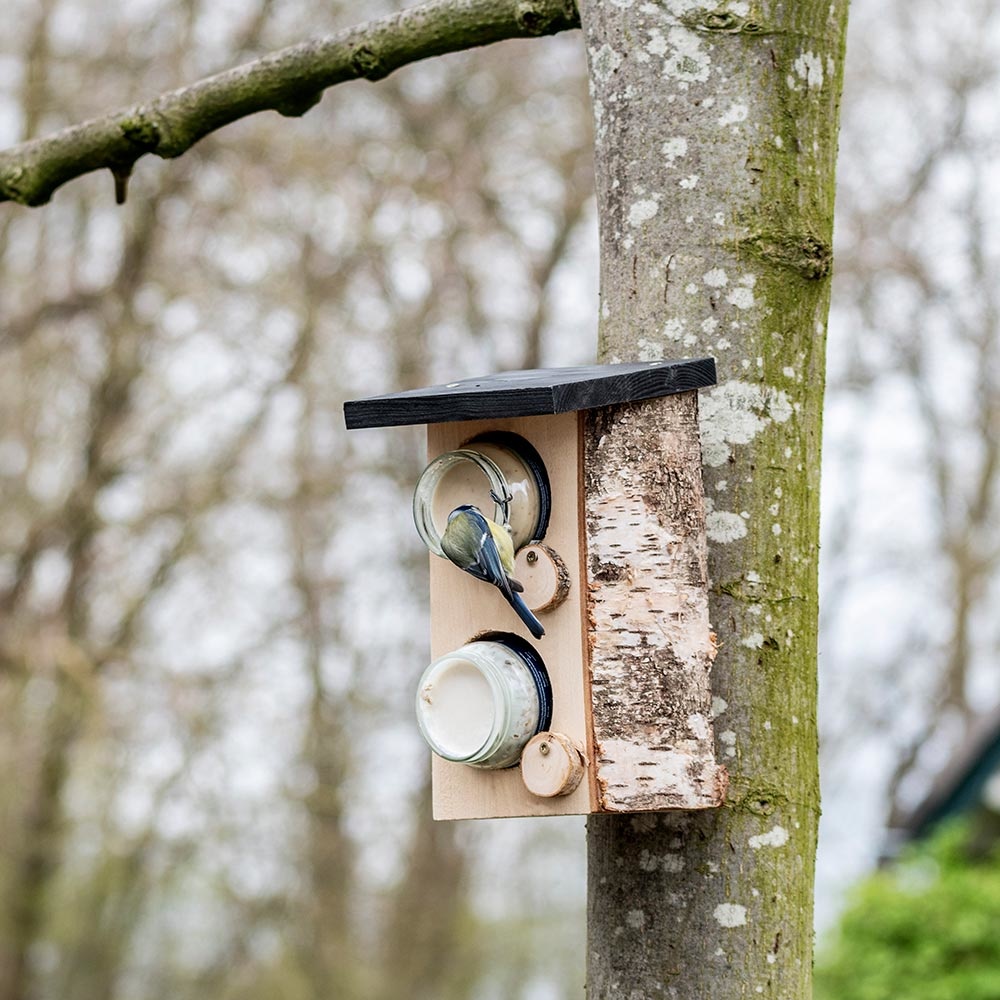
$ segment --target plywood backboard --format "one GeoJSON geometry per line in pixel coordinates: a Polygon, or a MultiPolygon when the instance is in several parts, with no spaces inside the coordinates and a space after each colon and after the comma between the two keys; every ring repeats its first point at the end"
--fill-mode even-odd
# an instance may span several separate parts
{"type": "MultiPolygon", "coordinates": [[[[570,571],[571,583],[567,600],[552,610],[538,613],[547,634],[535,641],[497,590],[465,574],[445,559],[430,555],[431,651],[434,659],[462,645],[485,631],[511,631],[531,642],[544,661],[553,687],[553,717],[550,729],[565,734],[586,748],[592,744],[585,707],[589,702],[586,676],[585,575],[581,546],[582,502],[580,491],[582,481],[580,415],[579,411],[554,415],[440,423],[428,426],[428,459],[432,459],[485,433],[500,431],[516,433],[529,441],[540,455],[550,479],[552,507],[545,543],[560,555],[570,571]]],[[[536,798],[524,788],[518,767],[497,771],[483,770],[433,757],[433,815],[439,819],[556,815],[590,813],[596,808],[596,788],[591,770],[573,793],[559,798],[536,798]]]]}

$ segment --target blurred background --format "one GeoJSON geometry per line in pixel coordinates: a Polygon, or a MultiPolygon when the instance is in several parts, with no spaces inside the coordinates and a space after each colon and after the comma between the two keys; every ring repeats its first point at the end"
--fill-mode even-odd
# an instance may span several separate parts
{"type": "MultiPolygon", "coordinates": [[[[432,824],[426,756],[412,720],[413,682],[426,660],[426,555],[409,521],[409,493],[422,465],[421,429],[344,433],[343,399],[503,369],[593,362],[596,347],[597,271],[589,106],[579,33],[465,53],[411,67],[379,83],[337,86],[303,122],[266,115],[232,126],[172,164],[142,160],[122,209],[105,174],[72,183],[44,210],[0,209],[0,1000],[191,998],[578,1000],[583,996],[585,857],[582,819],[432,824]]],[[[821,675],[824,811],[816,891],[823,997],[1000,997],[1000,862],[995,859],[1000,757],[1000,488],[1000,111],[1000,11],[991,0],[854,0],[843,111],[824,462],[821,675]],[[957,965],[967,979],[941,986],[957,965]]],[[[159,92],[272,49],[388,12],[396,3],[276,0],[13,0],[0,42],[0,145],[5,146],[159,92]]]]}

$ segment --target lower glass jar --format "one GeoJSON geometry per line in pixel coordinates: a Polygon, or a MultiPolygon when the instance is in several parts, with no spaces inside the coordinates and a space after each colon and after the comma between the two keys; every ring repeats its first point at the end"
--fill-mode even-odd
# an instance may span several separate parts
{"type": "Polygon", "coordinates": [[[416,700],[417,719],[421,734],[433,752],[447,760],[485,769],[499,769],[517,765],[524,746],[533,736],[549,727],[552,713],[551,685],[542,660],[530,644],[516,635],[505,633],[490,633],[438,658],[426,668],[419,682],[416,700]]]}

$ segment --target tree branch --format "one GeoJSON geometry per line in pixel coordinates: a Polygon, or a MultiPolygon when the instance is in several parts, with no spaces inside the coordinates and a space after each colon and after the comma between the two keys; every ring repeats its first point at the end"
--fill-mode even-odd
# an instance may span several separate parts
{"type": "Polygon", "coordinates": [[[113,173],[120,201],[134,163],[148,152],[164,158],[178,157],[206,135],[241,118],[263,110],[275,110],[286,116],[300,116],[317,103],[326,88],[353,79],[378,80],[410,62],[511,38],[540,36],[578,27],[579,20],[574,0],[434,0],[324,38],[301,43],[162,95],[144,104],[107,114],[0,152],[0,200],[34,206],[46,203],[57,188],[71,179],[101,168],[113,173]]]}

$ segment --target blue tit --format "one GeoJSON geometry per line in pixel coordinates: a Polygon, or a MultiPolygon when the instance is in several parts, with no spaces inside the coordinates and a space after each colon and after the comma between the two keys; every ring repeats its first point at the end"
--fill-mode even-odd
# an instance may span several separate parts
{"type": "Polygon", "coordinates": [[[514,569],[514,552],[512,539],[508,531],[486,517],[473,505],[461,505],[451,512],[441,540],[442,549],[450,561],[473,576],[497,587],[536,639],[544,635],[544,628],[518,594],[525,588],[512,576],[514,569]]]}

